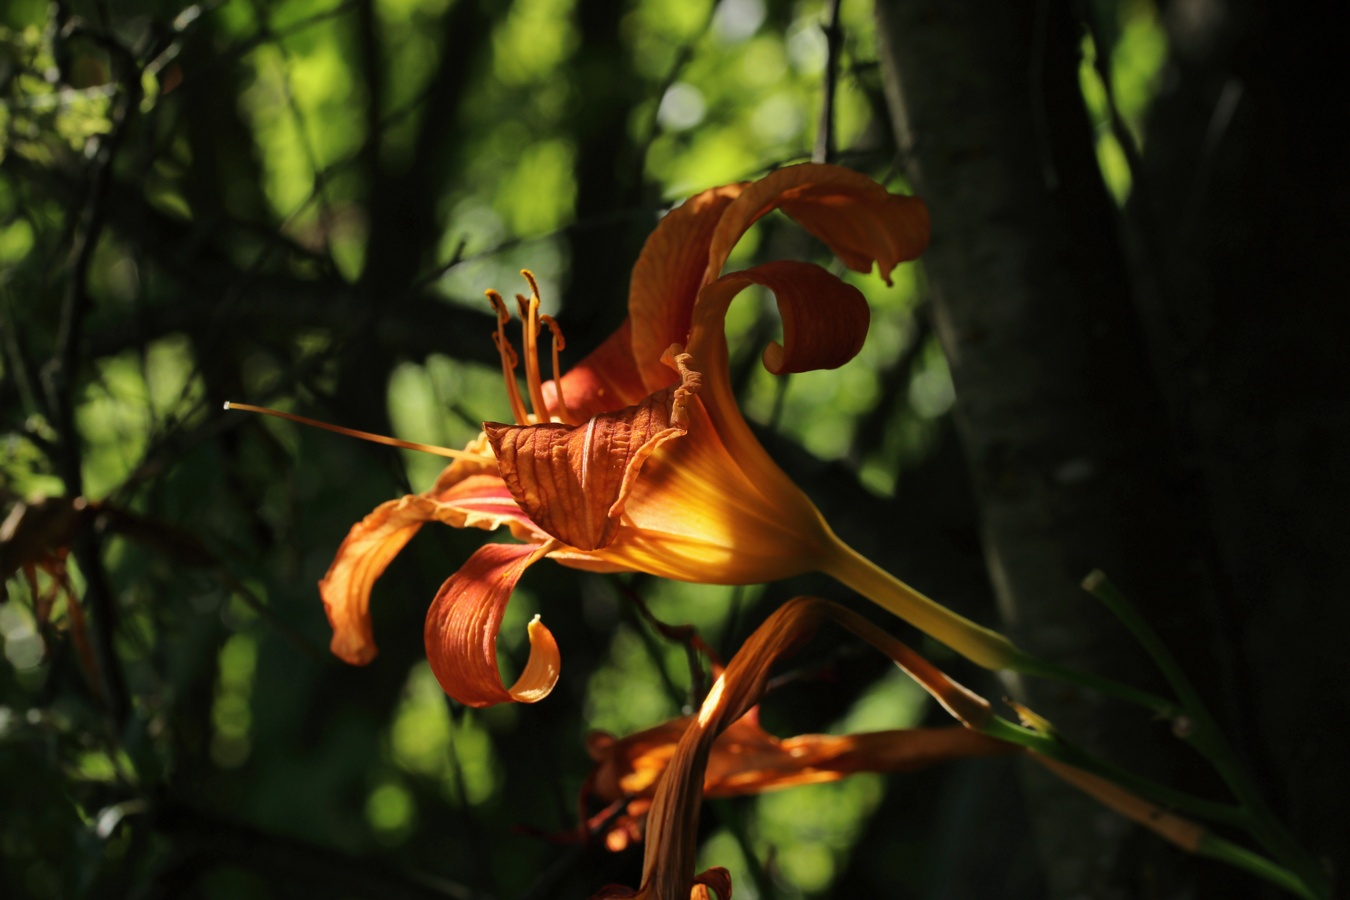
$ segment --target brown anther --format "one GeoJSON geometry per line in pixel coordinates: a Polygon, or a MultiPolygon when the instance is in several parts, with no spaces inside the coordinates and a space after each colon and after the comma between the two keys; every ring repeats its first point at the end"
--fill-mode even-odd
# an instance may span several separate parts
{"type": "Polygon", "coordinates": [[[510,314],[508,309],[501,294],[494,290],[488,289],[485,293],[489,300],[497,316],[499,326],[503,326],[510,321],[510,314]]]}
{"type": "Polygon", "coordinates": [[[531,287],[531,295],[527,298],[520,294],[516,295],[522,321],[522,336],[527,390],[536,420],[541,422],[548,421],[548,411],[542,390],[542,380],[538,359],[538,337],[540,329],[539,313],[540,305],[537,283],[529,270],[521,270],[531,287]]]}
{"type": "MultiPolygon", "coordinates": [[[[540,314],[539,319],[541,324],[549,329],[552,335],[552,341],[555,352],[559,352],[565,349],[566,345],[564,336],[560,327],[554,318],[546,314],[540,314]]],[[[555,366],[555,381],[559,377],[556,364],[555,366]]]]}
{"type": "Polygon", "coordinates": [[[540,294],[537,282],[532,272],[527,269],[522,269],[521,274],[527,281],[530,285],[532,294],[536,297],[540,294]]]}
{"type": "Polygon", "coordinates": [[[520,294],[516,294],[515,296],[523,326],[528,329],[528,325],[531,318],[531,298],[527,298],[520,294]]]}

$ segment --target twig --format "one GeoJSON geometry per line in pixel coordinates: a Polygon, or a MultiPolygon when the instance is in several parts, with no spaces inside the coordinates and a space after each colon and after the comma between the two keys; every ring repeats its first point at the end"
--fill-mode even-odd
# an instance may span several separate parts
{"type": "MultiPolygon", "coordinates": [[[[108,196],[115,159],[141,97],[140,75],[130,52],[114,42],[106,41],[121,90],[113,111],[110,131],[99,141],[86,198],[76,214],[68,275],[62,300],[61,317],[54,353],[42,373],[49,414],[59,437],[57,465],[69,497],[81,497],[84,493],[81,448],[72,395],[79,363],[84,326],[92,302],[87,283],[94,254],[106,222],[108,196]]],[[[107,711],[114,734],[119,734],[130,710],[126,686],[114,645],[117,613],[101,556],[101,539],[92,528],[83,528],[77,537],[72,551],[86,580],[86,594],[94,616],[94,642],[108,701],[107,711]]]]}
{"type": "Polygon", "coordinates": [[[835,156],[834,123],[835,98],[840,50],[842,43],[842,31],[840,25],[840,0],[829,0],[828,20],[823,29],[827,44],[827,56],[824,75],[821,115],[812,157],[813,162],[822,163],[834,162],[835,156]]]}
{"type": "Polygon", "coordinates": [[[1051,147],[1049,114],[1045,102],[1045,75],[1050,7],[1050,0],[1037,0],[1035,10],[1031,54],[1028,64],[1028,94],[1032,115],[1032,124],[1040,159],[1044,187],[1050,191],[1057,190],[1060,182],[1051,147]]]}
{"type": "MultiPolygon", "coordinates": [[[[711,664],[720,667],[721,661],[713,650],[700,636],[696,627],[688,624],[676,626],[667,624],[655,617],[635,590],[626,585],[621,588],[624,595],[638,612],[641,618],[663,637],[679,644],[684,648],[690,670],[690,683],[691,705],[696,707],[704,698],[707,688],[703,669],[699,660],[700,654],[708,658],[711,664]]],[[[669,684],[669,678],[658,658],[656,663],[669,684]]]]}

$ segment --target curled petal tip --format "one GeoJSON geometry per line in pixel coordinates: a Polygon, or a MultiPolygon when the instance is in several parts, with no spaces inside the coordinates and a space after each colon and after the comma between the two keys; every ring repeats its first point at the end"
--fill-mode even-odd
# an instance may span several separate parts
{"type": "Polygon", "coordinates": [[[374,644],[367,642],[353,639],[351,635],[335,634],[330,644],[330,651],[344,662],[351,665],[364,666],[372,662],[378,654],[378,649],[374,644]]]}
{"type": "Polygon", "coordinates": [[[497,666],[496,639],[510,594],[527,567],[553,549],[553,542],[542,546],[502,544],[489,544],[477,550],[457,573],[445,582],[429,609],[425,625],[426,652],[434,674],[446,693],[466,706],[483,707],[509,702],[537,703],[549,694],[559,678],[561,658],[555,638],[537,616],[528,626],[530,653],[528,661],[512,688],[504,687],[497,666]]]}

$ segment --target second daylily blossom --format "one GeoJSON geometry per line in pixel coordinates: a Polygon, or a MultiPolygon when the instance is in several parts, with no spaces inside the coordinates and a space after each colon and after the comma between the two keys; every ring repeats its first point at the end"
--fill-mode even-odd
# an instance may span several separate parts
{"type": "Polygon", "coordinates": [[[758,181],[704,191],[666,215],[648,240],[632,273],[628,318],[618,331],[564,376],[556,371],[561,338],[550,318],[540,315],[538,291],[530,275],[530,297],[519,296],[527,390],[521,394],[514,375],[518,360],[505,331],[510,316],[500,296],[489,292],[498,315],[497,339],[514,424],[489,424],[428,491],[385,503],[352,528],[320,586],[334,633],[331,649],[347,662],[366,664],[376,653],[368,611],[372,584],[421,526],[432,520],[456,527],[507,528],[521,543],[484,545],[445,583],[432,602],[424,631],[431,666],[446,693],[471,706],[542,699],[557,681],[560,659],[553,637],[537,619],[529,626],[530,660],[512,688],[500,682],[494,644],[508,599],[527,567],[546,556],[569,566],[601,572],[638,571],[684,581],[726,584],[761,583],[812,570],[826,571],[982,666],[1006,668],[1022,656],[1005,638],[955,615],[879,569],[839,542],[810,501],[760,447],[738,409],[730,381],[724,323],[730,301],[753,283],[775,294],[783,323],[783,340],[764,350],[764,365],[775,374],[838,367],[859,352],[869,324],[869,309],[862,293],[817,265],[780,260],[723,275],[722,270],[735,244],[753,223],[776,208],[786,212],[857,272],[877,270],[888,283],[895,265],[919,256],[928,241],[928,215],[920,200],[891,193],[863,175],[831,165],[807,164],[781,169],[758,181]],[[545,325],[553,332],[554,380],[541,379],[537,344],[545,325]]]}

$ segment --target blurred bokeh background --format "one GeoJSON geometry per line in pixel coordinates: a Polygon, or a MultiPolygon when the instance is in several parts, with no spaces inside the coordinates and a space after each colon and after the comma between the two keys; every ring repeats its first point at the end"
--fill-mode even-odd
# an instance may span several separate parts
{"type": "MultiPolygon", "coordinates": [[[[805,591],[867,606],[823,579],[733,590],[535,566],[513,598],[500,644],[508,670],[523,658],[524,623],[539,612],[562,644],[564,677],[539,705],[465,710],[442,695],[423,657],[421,620],[436,589],[486,536],[427,527],[376,586],[373,608],[380,658],[362,670],[335,661],[316,585],[349,527],[381,501],[429,486],[442,461],[222,409],[225,399],[270,405],[342,425],[455,448],[478,433],[481,421],[509,419],[483,290],[520,291],[528,267],[568,338],[564,366],[596,345],[623,319],[630,266],[661,212],[691,193],[812,156],[830,70],[835,72],[832,158],[907,192],[916,148],[896,144],[894,73],[870,3],[844,0],[832,54],[827,3],[773,0],[232,0],[194,5],[160,0],[7,0],[0,11],[0,500],[51,516],[47,542],[4,550],[7,597],[0,610],[0,894],[18,897],[579,897],[611,881],[637,885],[642,855],[541,839],[576,827],[588,731],[630,734],[695,705],[687,654],[639,615],[637,598],[665,623],[690,624],[728,656],[774,605],[805,591]],[[16,570],[69,551],[70,595],[44,572],[35,597],[16,570]]],[[[729,319],[734,371],[747,419],[847,541],[927,592],[981,622],[998,623],[974,488],[953,423],[954,390],[921,266],[901,268],[894,285],[848,273],[873,304],[873,325],[863,354],[840,370],[774,380],[757,363],[778,325],[769,297],[741,300],[729,319]]],[[[707,806],[700,863],[731,868],[738,898],[1046,896],[1016,765],[999,760],[956,764],[914,775],[870,776],[707,806]]],[[[1167,15],[1195,5],[1124,0],[1073,6],[1070,73],[1097,189],[1124,222],[1137,188],[1151,105],[1189,59],[1167,15]]],[[[943,717],[885,661],[833,635],[809,646],[763,711],[776,734],[894,729],[943,717]]],[[[784,217],[756,225],[731,262],[827,256],[784,217]]],[[[1003,690],[928,643],[923,649],[993,696],[1003,690]]],[[[1096,561],[1060,574],[1071,585],[1096,561]]]]}

